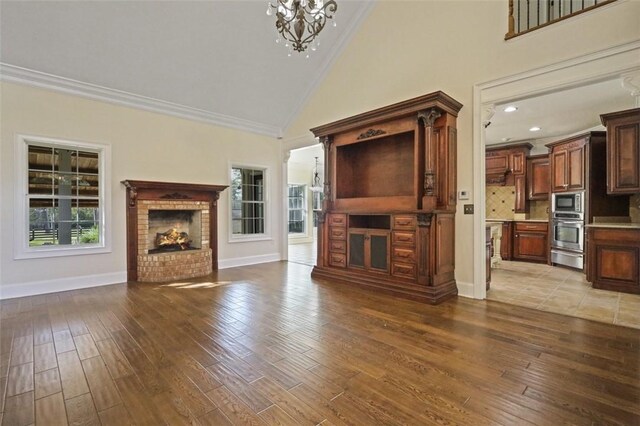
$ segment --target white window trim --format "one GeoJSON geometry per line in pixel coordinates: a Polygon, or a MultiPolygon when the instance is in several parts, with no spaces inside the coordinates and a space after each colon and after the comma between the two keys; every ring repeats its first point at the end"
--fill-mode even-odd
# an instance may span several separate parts
{"type": "Polygon", "coordinates": [[[228,168],[228,180],[229,188],[232,189],[232,168],[242,168],[260,170],[264,170],[264,212],[265,232],[261,234],[233,234],[233,221],[232,212],[233,200],[232,198],[233,190],[228,191],[228,197],[229,203],[228,212],[228,243],[235,243],[246,242],[265,241],[272,240],[270,222],[270,214],[269,210],[270,200],[269,194],[271,189],[270,186],[270,180],[271,170],[269,166],[234,162],[230,162],[228,168]]]}
{"type": "Polygon", "coordinates": [[[28,135],[17,135],[14,153],[15,196],[14,217],[14,260],[28,259],[108,253],[112,251],[111,242],[111,187],[110,183],[111,153],[109,145],[28,135]],[[102,208],[100,216],[102,222],[101,226],[100,243],[90,245],[29,247],[27,236],[28,232],[28,210],[27,206],[28,192],[28,143],[38,143],[55,146],[61,146],[92,150],[100,152],[99,179],[99,203],[102,208]]]}
{"type": "Polygon", "coordinates": [[[287,229],[288,238],[292,240],[301,239],[305,239],[309,237],[309,228],[310,230],[309,221],[309,204],[310,198],[308,194],[309,190],[309,185],[306,183],[301,183],[291,182],[287,184],[287,225],[286,229],[287,229]],[[304,200],[305,204],[304,213],[304,231],[299,233],[292,233],[288,231],[289,223],[288,215],[289,211],[288,204],[289,206],[288,200],[289,198],[288,193],[289,185],[304,186],[304,200]]]}

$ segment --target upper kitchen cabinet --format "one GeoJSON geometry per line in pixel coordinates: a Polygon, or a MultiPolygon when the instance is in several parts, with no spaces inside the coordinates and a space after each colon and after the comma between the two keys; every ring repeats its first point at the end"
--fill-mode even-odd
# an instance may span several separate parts
{"type": "Polygon", "coordinates": [[[632,194],[640,192],[640,108],[610,113],[601,115],[601,121],[607,128],[607,138],[606,142],[607,152],[607,193],[612,195],[623,194],[632,194]]]}
{"type": "Polygon", "coordinates": [[[526,172],[526,159],[532,146],[529,142],[515,145],[490,147],[486,148],[485,160],[487,185],[516,185],[516,176],[524,176],[526,172]]]}
{"type": "Polygon", "coordinates": [[[526,177],[527,185],[527,196],[528,200],[548,200],[550,189],[550,173],[549,154],[544,154],[542,155],[532,156],[527,159],[527,173],[526,177]]]}
{"type": "Polygon", "coordinates": [[[556,192],[579,191],[586,189],[586,185],[587,167],[586,160],[588,156],[588,145],[595,140],[604,140],[605,136],[605,132],[590,132],[585,134],[580,135],[554,142],[546,145],[550,150],[550,169],[551,191],[556,192]]]}

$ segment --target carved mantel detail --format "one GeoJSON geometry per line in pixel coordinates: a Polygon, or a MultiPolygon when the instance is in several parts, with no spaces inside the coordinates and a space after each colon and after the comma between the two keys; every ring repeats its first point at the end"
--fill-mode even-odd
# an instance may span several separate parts
{"type": "Polygon", "coordinates": [[[379,129],[370,129],[365,132],[361,133],[357,138],[357,140],[360,140],[380,135],[388,133],[386,131],[379,129]]]}

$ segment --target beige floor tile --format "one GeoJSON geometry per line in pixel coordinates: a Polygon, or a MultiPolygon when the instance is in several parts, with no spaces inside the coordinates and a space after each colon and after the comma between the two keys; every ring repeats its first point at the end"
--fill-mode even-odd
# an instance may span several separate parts
{"type": "Polygon", "coordinates": [[[502,261],[498,268],[492,270],[491,290],[487,294],[487,299],[542,310],[603,322],[617,324],[640,329],[640,295],[629,294],[593,289],[582,273],[563,268],[523,262],[502,261]]]}
{"type": "Polygon", "coordinates": [[[619,322],[627,324],[635,324],[635,326],[640,327],[640,311],[635,309],[628,309],[620,308],[617,314],[616,318],[616,322],[619,322]]]}
{"type": "Polygon", "coordinates": [[[551,297],[546,300],[541,306],[540,304],[540,309],[547,310],[551,310],[554,312],[561,312],[572,313],[576,311],[580,305],[582,298],[568,297],[561,297],[555,293],[551,297]]]}
{"type": "Polygon", "coordinates": [[[594,319],[605,322],[612,323],[615,317],[616,309],[615,307],[598,306],[590,305],[585,305],[583,301],[575,312],[577,316],[585,318],[594,319]]]}

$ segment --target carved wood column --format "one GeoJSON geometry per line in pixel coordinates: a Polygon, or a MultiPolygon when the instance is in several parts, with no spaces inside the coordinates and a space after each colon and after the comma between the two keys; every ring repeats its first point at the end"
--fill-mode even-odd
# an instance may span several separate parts
{"type": "Polygon", "coordinates": [[[434,122],[442,115],[436,108],[431,109],[418,113],[418,121],[422,123],[424,127],[425,149],[425,167],[423,187],[422,208],[424,210],[430,211],[435,209],[437,204],[437,158],[438,154],[437,139],[434,133],[434,122]]]}
{"type": "Polygon", "coordinates": [[[323,146],[324,158],[324,173],[322,210],[318,214],[318,221],[317,256],[316,265],[321,266],[329,266],[324,262],[328,262],[329,257],[328,248],[328,228],[325,224],[327,211],[333,208],[333,196],[331,188],[331,184],[333,173],[332,149],[333,139],[328,136],[320,137],[320,142],[323,146]]]}

